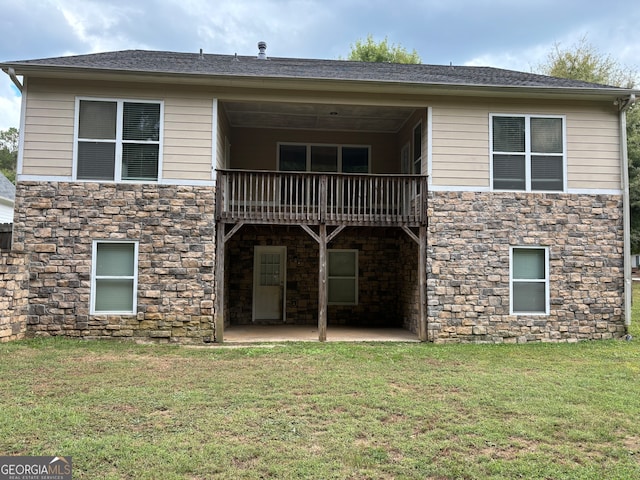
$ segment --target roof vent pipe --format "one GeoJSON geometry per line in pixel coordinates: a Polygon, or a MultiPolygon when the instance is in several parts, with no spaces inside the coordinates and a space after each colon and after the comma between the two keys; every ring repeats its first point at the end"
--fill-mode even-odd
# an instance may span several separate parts
{"type": "Polygon", "coordinates": [[[259,41],[258,44],[259,53],[257,58],[259,59],[266,60],[267,58],[266,53],[267,43],[263,41],[259,41]]]}

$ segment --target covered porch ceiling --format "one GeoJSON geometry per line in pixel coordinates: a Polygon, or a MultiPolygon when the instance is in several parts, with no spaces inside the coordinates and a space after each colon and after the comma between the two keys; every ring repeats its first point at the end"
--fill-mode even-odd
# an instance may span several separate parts
{"type": "Polygon", "coordinates": [[[221,101],[221,105],[232,128],[271,128],[317,130],[334,131],[351,131],[381,133],[397,133],[417,109],[412,107],[397,107],[333,104],[297,103],[283,103],[256,101],[221,101]]]}

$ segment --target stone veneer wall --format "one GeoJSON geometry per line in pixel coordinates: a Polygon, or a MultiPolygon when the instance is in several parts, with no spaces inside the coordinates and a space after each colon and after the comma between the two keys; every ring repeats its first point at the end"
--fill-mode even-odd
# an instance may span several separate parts
{"type": "Polygon", "coordinates": [[[623,248],[622,197],[613,195],[532,194],[454,192],[429,192],[428,262],[427,272],[428,326],[430,338],[438,342],[462,341],[489,342],[569,341],[615,338],[625,335],[623,304],[623,248]],[[550,316],[509,315],[509,252],[511,246],[548,246],[550,255],[550,316]]]}
{"type": "MultiPolygon", "coordinates": [[[[268,227],[245,225],[227,242],[226,251],[228,280],[226,289],[229,314],[227,318],[232,325],[252,324],[254,256],[254,246],[287,246],[286,267],[287,271],[286,314],[286,323],[301,325],[317,325],[318,254],[318,244],[299,227],[268,227]]],[[[261,323],[275,323],[268,321],[261,321],[261,323]]]]}
{"type": "Polygon", "coordinates": [[[116,184],[53,182],[19,182],[17,186],[13,250],[28,253],[30,264],[28,334],[34,336],[62,335],[86,338],[122,337],[165,341],[198,342],[213,340],[214,187],[174,186],[151,184],[116,184]],[[90,315],[90,287],[92,240],[116,240],[139,241],[137,315],[90,315]]]}
{"type": "Polygon", "coordinates": [[[402,320],[402,327],[417,334],[419,330],[419,303],[420,302],[418,272],[419,250],[418,244],[403,233],[406,238],[400,244],[400,250],[398,260],[400,263],[401,274],[399,277],[400,282],[399,287],[399,303],[400,309],[399,313],[402,320]]]}
{"type": "Polygon", "coordinates": [[[0,342],[15,340],[24,338],[27,330],[27,323],[29,272],[28,256],[23,254],[7,252],[0,255],[0,342]]]}
{"type": "MultiPolygon", "coordinates": [[[[254,246],[287,246],[287,256],[286,323],[317,325],[318,319],[318,244],[299,227],[263,227],[246,225],[230,239],[227,245],[227,299],[228,319],[231,324],[248,324],[252,322],[253,265],[254,246]]],[[[398,261],[403,243],[411,241],[401,229],[369,228],[348,228],[339,234],[329,245],[329,249],[356,249],[359,253],[359,304],[355,306],[340,306],[330,305],[327,312],[329,325],[344,324],[374,327],[402,326],[402,318],[399,287],[405,272],[398,261]]]]}

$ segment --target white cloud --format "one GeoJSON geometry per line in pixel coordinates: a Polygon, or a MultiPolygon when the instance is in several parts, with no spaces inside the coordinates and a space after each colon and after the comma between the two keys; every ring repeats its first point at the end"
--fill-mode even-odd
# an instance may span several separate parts
{"type": "Polygon", "coordinates": [[[91,53],[132,48],[145,48],[144,44],[132,39],[129,33],[136,33],[135,25],[131,25],[136,17],[143,14],[139,7],[128,5],[119,5],[115,3],[103,3],[87,1],[66,0],[57,2],[57,9],[61,13],[77,40],[79,45],[88,45],[90,52],[82,51],[74,53],[91,53]]]}
{"type": "Polygon", "coordinates": [[[552,47],[551,43],[550,44],[538,45],[518,51],[507,51],[500,53],[489,52],[473,58],[464,62],[464,66],[487,66],[525,72],[535,72],[540,64],[544,62],[548,53],[552,47]]]}
{"type": "MultiPolygon", "coordinates": [[[[316,0],[147,0],[140,2],[129,0],[46,0],[35,2],[0,0],[0,29],[10,41],[0,42],[0,62],[127,49],[147,49],[197,52],[201,48],[207,53],[256,55],[258,41],[267,41],[267,55],[274,57],[336,58],[346,56],[352,43],[370,33],[380,39],[388,36],[389,41],[418,51],[425,63],[478,65],[498,67],[528,72],[544,61],[556,42],[568,48],[584,35],[602,54],[609,55],[624,67],[639,71],[640,31],[640,9],[636,8],[637,0],[622,0],[605,3],[599,0],[518,0],[422,0],[370,1],[316,0]]],[[[20,100],[14,93],[9,77],[0,72],[0,129],[18,125],[20,100]]]]}

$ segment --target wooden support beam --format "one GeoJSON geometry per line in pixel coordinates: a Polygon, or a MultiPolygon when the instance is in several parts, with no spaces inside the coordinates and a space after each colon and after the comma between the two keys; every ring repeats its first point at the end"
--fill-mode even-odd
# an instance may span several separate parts
{"type": "Polygon", "coordinates": [[[327,329],[327,313],[328,293],[326,273],[327,253],[327,228],[325,224],[320,224],[319,237],[319,287],[318,300],[319,304],[318,321],[319,341],[322,342],[326,341],[327,329]]]}
{"type": "Polygon", "coordinates": [[[217,223],[216,228],[216,241],[215,276],[215,310],[214,314],[215,332],[215,341],[221,344],[224,340],[224,308],[225,266],[225,223],[217,223]]]}
{"type": "Polygon", "coordinates": [[[420,240],[418,236],[408,227],[403,225],[401,228],[405,231],[410,238],[417,244],[420,245],[420,240]]]}
{"type": "Polygon", "coordinates": [[[241,228],[244,224],[244,222],[240,222],[235,225],[234,226],[224,237],[224,241],[225,243],[241,228]]]}
{"type": "MultiPolygon", "coordinates": [[[[327,244],[331,242],[336,236],[346,228],[346,225],[340,225],[335,228],[331,233],[327,235],[326,240],[327,244]]],[[[321,239],[320,235],[316,234],[309,226],[305,224],[301,224],[300,227],[304,229],[316,242],[320,243],[321,239]]]]}
{"type": "MultiPolygon", "coordinates": [[[[327,315],[328,293],[326,273],[327,253],[327,245],[328,241],[327,234],[327,228],[326,224],[319,224],[319,234],[316,234],[308,225],[302,224],[300,225],[319,245],[319,266],[318,289],[318,333],[320,342],[326,341],[327,329],[327,315]]],[[[332,232],[331,239],[335,236],[346,227],[341,226],[332,232]]]]}
{"type": "Polygon", "coordinates": [[[330,243],[339,233],[343,231],[346,227],[345,225],[340,225],[332,232],[327,237],[327,243],[330,243]]]}
{"type": "Polygon", "coordinates": [[[316,242],[320,243],[321,240],[320,239],[319,235],[314,232],[309,226],[305,224],[301,224],[300,227],[312,237],[316,242]]]}

